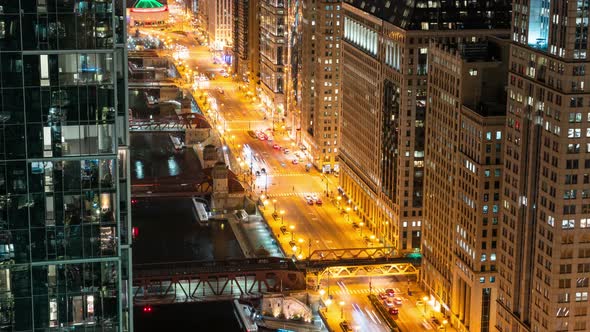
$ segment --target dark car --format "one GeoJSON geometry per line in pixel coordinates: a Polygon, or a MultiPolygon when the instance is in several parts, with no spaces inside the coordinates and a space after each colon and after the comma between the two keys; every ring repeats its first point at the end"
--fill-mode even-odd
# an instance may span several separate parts
{"type": "Polygon", "coordinates": [[[389,296],[392,297],[395,295],[395,291],[392,289],[386,289],[385,293],[389,296]]]}
{"type": "Polygon", "coordinates": [[[348,322],[346,321],[342,321],[340,324],[340,326],[343,332],[347,332],[352,331],[352,329],[348,322]]]}
{"type": "Polygon", "coordinates": [[[397,315],[399,312],[398,308],[392,307],[394,308],[390,308],[389,311],[389,313],[393,315],[397,315]]]}

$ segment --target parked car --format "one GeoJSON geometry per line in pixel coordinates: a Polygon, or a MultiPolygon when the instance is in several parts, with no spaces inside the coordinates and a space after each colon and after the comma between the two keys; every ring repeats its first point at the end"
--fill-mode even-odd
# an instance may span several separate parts
{"type": "Polygon", "coordinates": [[[389,313],[393,315],[397,315],[399,313],[399,309],[394,307],[393,307],[389,309],[389,313]]]}
{"type": "Polygon", "coordinates": [[[316,205],[322,205],[323,204],[322,200],[318,198],[315,202],[316,205]]]}
{"type": "Polygon", "coordinates": [[[397,305],[402,305],[403,303],[403,299],[400,297],[395,297],[393,300],[393,302],[397,305]]]}
{"type": "Polygon", "coordinates": [[[273,149],[279,150],[282,148],[277,144],[273,144],[273,149]]]}
{"type": "Polygon", "coordinates": [[[299,163],[297,159],[293,159],[292,162],[292,164],[297,165],[299,163]]]}
{"type": "Polygon", "coordinates": [[[383,300],[387,299],[388,295],[387,297],[387,294],[383,293],[379,293],[378,296],[381,300],[383,300]]]}
{"type": "Polygon", "coordinates": [[[307,202],[308,205],[314,205],[314,201],[310,199],[308,199],[307,202]]]}
{"type": "Polygon", "coordinates": [[[388,296],[393,297],[395,295],[395,291],[394,290],[390,288],[391,289],[386,289],[385,292],[388,296]]]}
{"type": "Polygon", "coordinates": [[[392,299],[389,298],[385,300],[384,303],[387,307],[393,307],[394,305],[394,303],[392,299]]]}

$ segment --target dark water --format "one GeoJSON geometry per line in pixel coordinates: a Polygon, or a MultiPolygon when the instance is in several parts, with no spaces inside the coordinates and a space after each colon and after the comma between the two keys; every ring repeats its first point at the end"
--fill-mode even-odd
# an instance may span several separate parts
{"type": "Polygon", "coordinates": [[[191,303],[160,305],[152,306],[152,311],[148,313],[143,313],[143,307],[137,305],[134,309],[134,323],[135,331],[139,332],[160,331],[222,332],[237,332],[241,331],[237,319],[234,314],[233,307],[231,302],[208,302],[206,303],[191,303]]]}
{"type": "Polygon", "coordinates": [[[237,241],[229,225],[218,222],[211,222],[209,227],[203,227],[196,223],[191,200],[187,198],[151,198],[149,199],[139,199],[132,209],[133,225],[138,228],[138,235],[134,241],[133,260],[134,264],[200,260],[222,260],[230,258],[244,258],[237,241]]]}
{"type": "MultiPolygon", "coordinates": [[[[143,182],[178,181],[178,185],[184,182],[197,180],[203,178],[199,161],[195,153],[189,149],[184,149],[180,151],[175,150],[168,133],[142,133],[133,133],[130,135],[131,165],[132,183],[135,184],[143,182]]],[[[181,136],[181,133],[173,133],[177,136],[181,136]]]]}

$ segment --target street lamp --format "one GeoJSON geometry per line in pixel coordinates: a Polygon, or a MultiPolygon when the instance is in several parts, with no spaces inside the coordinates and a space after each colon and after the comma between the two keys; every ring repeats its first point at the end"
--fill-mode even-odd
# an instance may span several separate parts
{"type": "Polygon", "coordinates": [[[445,319],[442,321],[442,325],[444,326],[444,331],[446,332],[447,328],[448,321],[445,319]]]}
{"type": "Polygon", "coordinates": [[[346,220],[349,221],[350,221],[350,213],[351,209],[350,207],[346,207],[346,220]]]}
{"type": "Polygon", "coordinates": [[[269,202],[268,200],[264,200],[263,203],[264,210],[266,210],[266,206],[270,203],[269,202]]]}
{"type": "Polygon", "coordinates": [[[338,210],[340,210],[340,202],[342,198],[339,194],[337,197],[337,202],[338,210]]]}
{"type": "Polygon", "coordinates": [[[294,225],[290,225],[289,228],[291,232],[292,237],[291,241],[294,241],[294,231],[295,227],[294,225]]]}
{"type": "Polygon", "coordinates": [[[326,308],[326,310],[327,312],[329,307],[332,303],[332,301],[329,297],[325,302],[326,308]]]}
{"type": "Polygon", "coordinates": [[[364,222],[361,221],[359,224],[360,230],[360,235],[362,238],[362,227],[364,226],[364,222]]]}
{"type": "Polygon", "coordinates": [[[426,311],[427,309],[426,305],[429,299],[429,297],[428,296],[424,296],[422,299],[424,304],[424,313],[425,317],[427,313],[426,311]]]}
{"type": "Polygon", "coordinates": [[[340,301],[339,303],[341,310],[341,315],[340,317],[342,321],[344,314],[344,307],[345,303],[344,301],[340,301]]]}
{"type": "Polygon", "coordinates": [[[284,220],[284,218],[285,210],[281,209],[279,212],[281,220],[281,225],[283,224],[284,220]]]}
{"type": "Polygon", "coordinates": [[[276,199],[272,199],[272,201],[274,209],[273,214],[276,214],[276,205],[277,201],[276,199]]]}

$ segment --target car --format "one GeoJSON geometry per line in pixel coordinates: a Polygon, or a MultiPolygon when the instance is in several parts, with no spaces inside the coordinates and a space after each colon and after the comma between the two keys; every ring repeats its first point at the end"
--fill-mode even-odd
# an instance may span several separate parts
{"type": "Polygon", "coordinates": [[[261,175],[260,171],[256,171],[255,174],[256,176],[260,176],[261,175]]]}
{"type": "Polygon", "coordinates": [[[220,94],[224,94],[224,90],[220,88],[217,89],[217,90],[220,94]]]}
{"type": "Polygon", "coordinates": [[[353,331],[352,329],[347,321],[342,321],[340,324],[340,326],[343,332],[348,332],[353,331]]]}
{"type": "Polygon", "coordinates": [[[394,307],[393,307],[389,309],[389,313],[392,315],[397,315],[399,313],[399,309],[394,307]]]}
{"type": "Polygon", "coordinates": [[[393,307],[394,305],[394,304],[393,300],[388,298],[388,300],[387,298],[384,302],[384,306],[385,305],[388,307],[393,307]]]}
{"type": "Polygon", "coordinates": [[[299,163],[297,159],[293,159],[292,162],[292,164],[297,165],[299,163]]]}
{"type": "Polygon", "coordinates": [[[285,149],[283,150],[284,154],[289,154],[290,152],[290,150],[289,149],[285,149]]]}
{"type": "Polygon", "coordinates": [[[378,295],[379,299],[383,300],[387,299],[387,294],[383,293],[379,293],[378,295]]]}
{"type": "Polygon", "coordinates": [[[312,198],[313,197],[309,194],[305,194],[304,197],[306,200],[311,200],[312,198]]]}
{"type": "Polygon", "coordinates": [[[280,229],[280,231],[284,234],[288,233],[287,227],[285,226],[281,226],[280,229]]]}
{"type": "Polygon", "coordinates": [[[421,300],[420,300],[416,302],[416,306],[419,307],[423,306],[424,304],[425,303],[421,300]]]}
{"type": "Polygon", "coordinates": [[[313,200],[317,200],[318,198],[317,194],[313,193],[311,196],[313,200]]]}
{"type": "Polygon", "coordinates": [[[228,78],[230,75],[226,72],[221,75],[225,78],[228,78]]]}
{"type": "Polygon", "coordinates": [[[308,199],[307,202],[308,205],[314,205],[314,201],[310,199],[308,199]]]}
{"type": "Polygon", "coordinates": [[[266,169],[265,168],[261,168],[261,171],[260,169],[261,173],[266,174],[266,169]]]}
{"type": "Polygon", "coordinates": [[[322,205],[323,204],[322,200],[318,198],[315,202],[316,205],[322,205]]]}
{"type": "Polygon", "coordinates": [[[353,222],[352,225],[352,227],[356,229],[357,228],[359,228],[359,225],[355,222],[353,222]]]}
{"type": "Polygon", "coordinates": [[[397,305],[402,305],[403,303],[403,299],[400,297],[395,297],[393,300],[393,302],[397,305]]]}
{"type": "Polygon", "coordinates": [[[273,149],[279,150],[282,148],[277,144],[273,144],[273,149]]]}
{"type": "Polygon", "coordinates": [[[386,289],[385,292],[388,296],[393,297],[395,295],[395,291],[392,289],[386,289]]]}

